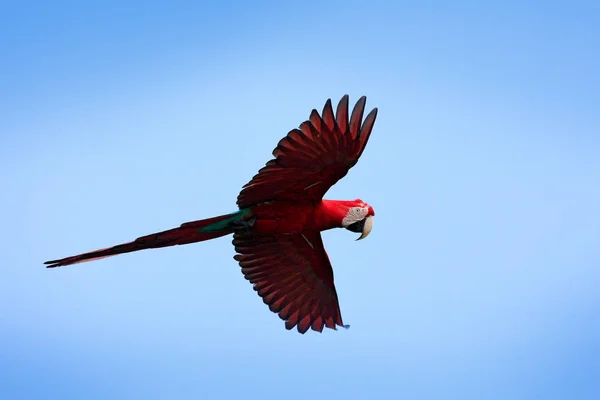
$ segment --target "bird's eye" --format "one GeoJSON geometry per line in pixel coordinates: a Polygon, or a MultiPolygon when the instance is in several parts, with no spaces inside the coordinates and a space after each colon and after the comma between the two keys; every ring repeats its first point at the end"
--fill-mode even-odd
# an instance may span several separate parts
{"type": "Polygon", "coordinates": [[[361,213],[361,208],[359,207],[354,207],[353,209],[353,213],[356,215],[360,215],[361,213]]]}

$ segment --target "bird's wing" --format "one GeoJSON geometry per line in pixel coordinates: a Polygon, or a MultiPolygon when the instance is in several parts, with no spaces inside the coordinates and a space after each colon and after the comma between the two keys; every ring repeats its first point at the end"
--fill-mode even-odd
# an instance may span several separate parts
{"type": "Polygon", "coordinates": [[[376,119],[377,108],[373,109],[363,121],[366,100],[364,96],[360,98],[349,117],[348,95],[344,95],[339,102],[335,116],[330,99],[326,102],[321,115],[314,109],[309,118],[280,141],[272,153],[274,157],[244,186],[237,199],[238,207],[244,208],[263,202],[275,200],[320,200],[330,187],[347,174],[350,168],[356,164],[366,145],[376,119]]]}
{"type": "Polygon", "coordinates": [[[277,313],[285,323],[286,329],[291,330],[295,325],[300,333],[305,333],[309,328],[321,332],[324,326],[333,329],[343,324],[334,283],[333,271],[319,232],[305,232],[297,235],[263,236],[235,233],[233,241],[237,254],[235,258],[239,263],[245,278],[253,284],[254,289],[273,312],[277,313]]]}

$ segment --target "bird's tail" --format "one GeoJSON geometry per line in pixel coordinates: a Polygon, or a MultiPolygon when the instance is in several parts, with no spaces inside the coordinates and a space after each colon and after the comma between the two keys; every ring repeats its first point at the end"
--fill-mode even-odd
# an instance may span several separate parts
{"type": "Polygon", "coordinates": [[[47,268],[51,268],[95,260],[120,254],[132,252],[146,249],[166,247],[176,245],[180,245],[204,241],[220,237],[232,233],[236,224],[243,220],[249,213],[247,209],[234,213],[201,220],[183,223],[180,227],[148,235],[138,238],[134,241],[73,256],[45,262],[47,268]]]}

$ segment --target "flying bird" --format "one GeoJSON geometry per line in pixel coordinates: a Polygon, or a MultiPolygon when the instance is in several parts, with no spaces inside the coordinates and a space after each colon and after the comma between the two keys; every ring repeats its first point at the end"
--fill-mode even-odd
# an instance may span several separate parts
{"type": "Polygon", "coordinates": [[[368,236],[372,229],[375,212],[371,206],[361,200],[327,200],[322,198],[333,184],[345,176],[358,161],[366,146],[377,116],[377,107],[363,119],[367,97],[361,97],[349,115],[349,99],[346,95],[341,98],[335,113],[330,98],[326,102],[321,114],[313,109],[308,119],[281,139],[272,153],[274,157],[243,187],[237,198],[238,212],[185,223],[176,228],[141,237],[131,242],[73,256],[45,262],[48,268],[59,267],[141,250],[193,243],[233,234],[233,244],[237,253],[234,257],[241,267],[242,273],[272,312],[277,313],[289,331],[295,327],[301,334],[311,330],[322,332],[323,328],[349,327],[343,323],[334,281],[332,266],[325,250],[320,232],[334,228],[344,228],[360,235],[357,241],[368,236]]]}

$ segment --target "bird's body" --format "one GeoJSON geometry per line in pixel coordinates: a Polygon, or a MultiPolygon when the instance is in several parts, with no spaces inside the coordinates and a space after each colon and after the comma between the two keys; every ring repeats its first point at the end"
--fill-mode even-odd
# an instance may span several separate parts
{"type": "Polygon", "coordinates": [[[302,333],[310,329],[321,331],[324,326],[334,329],[343,325],[333,278],[333,271],[319,232],[335,228],[344,228],[362,234],[360,238],[367,237],[372,227],[373,208],[360,200],[326,200],[322,198],[326,191],[347,173],[358,160],[367,142],[375,121],[377,108],[362,121],[366,97],[360,98],[349,119],[348,108],[348,96],[343,96],[334,115],[330,99],[326,103],[321,116],[314,109],[309,119],[282,139],[273,153],[275,157],[266,164],[241,191],[237,201],[239,210],[233,213],[207,219],[184,223],[180,227],[141,237],[131,242],[70,257],[46,262],[49,268],[79,263],[140,250],[193,243],[233,234],[233,243],[238,254],[234,257],[239,263],[245,278],[250,281],[265,303],[285,321],[287,330],[296,327],[302,333]]]}
{"type": "Polygon", "coordinates": [[[260,204],[252,208],[249,217],[256,217],[253,232],[260,235],[269,234],[281,235],[290,234],[298,234],[308,231],[314,231],[319,232],[335,228],[342,228],[342,222],[348,211],[351,207],[358,206],[365,206],[365,203],[358,199],[353,201],[333,200],[326,200],[324,199],[315,203],[309,202],[296,203],[288,201],[275,201],[260,204]]]}

